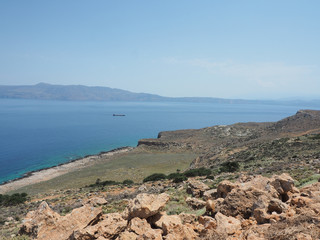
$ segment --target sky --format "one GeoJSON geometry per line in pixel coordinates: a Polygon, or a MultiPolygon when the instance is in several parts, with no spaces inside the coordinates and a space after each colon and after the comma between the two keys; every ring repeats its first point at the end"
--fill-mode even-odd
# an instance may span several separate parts
{"type": "Polygon", "coordinates": [[[73,85],[102,86],[155,94],[171,97],[211,97],[257,99],[320,99],[320,13],[320,1],[316,0],[301,1],[293,0],[230,0],[226,1],[210,0],[122,0],[68,1],[20,0],[10,1],[0,0],[0,85],[30,85],[42,82],[54,84],[73,85]]]}

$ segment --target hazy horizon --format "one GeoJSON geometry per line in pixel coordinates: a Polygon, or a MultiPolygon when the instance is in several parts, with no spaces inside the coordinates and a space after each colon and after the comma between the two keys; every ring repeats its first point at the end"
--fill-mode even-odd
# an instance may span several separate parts
{"type": "Polygon", "coordinates": [[[159,2],[143,0],[139,1],[105,1],[99,0],[92,2],[83,1],[69,2],[62,1],[46,2],[38,0],[26,1],[19,0],[0,2],[0,21],[2,36],[0,40],[0,85],[32,85],[42,82],[51,84],[97,86],[116,88],[138,93],[142,92],[168,97],[206,97],[236,99],[320,99],[320,78],[320,51],[319,47],[320,33],[318,26],[320,18],[318,12],[320,1],[257,1],[252,0],[223,2],[205,0],[200,2],[191,0],[163,1],[159,2]]]}

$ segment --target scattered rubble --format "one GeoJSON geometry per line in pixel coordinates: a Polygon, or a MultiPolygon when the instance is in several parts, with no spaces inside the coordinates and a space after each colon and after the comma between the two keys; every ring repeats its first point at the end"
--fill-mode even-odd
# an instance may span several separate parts
{"type": "Polygon", "coordinates": [[[205,208],[205,213],[198,216],[193,214],[183,213],[176,215],[168,215],[163,211],[166,204],[169,200],[169,194],[163,193],[158,195],[142,193],[130,200],[124,212],[103,214],[99,205],[106,204],[102,199],[90,199],[88,204],[74,210],[65,216],[60,215],[52,210],[46,202],[42,202],[37,210],[28,213],[19,232],[40,240],[59,239],[73,240],[110,239],[125,240],[130,239],[164,239],[168,240],[214,239],[260,240],[265,239],[294,239],[299,240],[320,239],[320,181],[299,190],[294,185],[293,179],[288,174],[283,174],[269,178],[261,176],[243,176],[236,182],[223,181],[218,185],[217,189],[213,191],[199,180],[189,180],[187,190],[195,197],[187,197],[186,202],[196,209],[205,208]]]}

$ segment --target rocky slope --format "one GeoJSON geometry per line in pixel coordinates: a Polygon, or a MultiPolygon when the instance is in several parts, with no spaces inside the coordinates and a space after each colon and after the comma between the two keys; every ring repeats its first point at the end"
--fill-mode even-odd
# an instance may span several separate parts
{"type": "MultiPolygon", "coordinates": [[[[312,110],[300,110],[294,115],[277,122],[265,123],[240,123],[224,126],[216,126],[194,130],[184,130],[165,132],[160,132],[157,139],[143,139],[139,141],[138,148],[146,150],[169,151],[179,152],[190,151],[198,153],[199,157],[195,159],[191,165],[192,168],[204,167],[214,167],[226,161],[238,161],[236,153],[245,151],[249,148],[260,147],[267,144],[270,149],[274,148],[274,152],[279,152],[277,148],[274,144],[281,139],[281,141],[293,141],[298,145],[301,141],[300,136],[310,135],[311,137],[320,133],[320,111],[312,110]]],[[[314,143],[304,141],[300,145],[317,144],[316,137],[314,143]]],[[[262,157],[269,157],[267,154],[262,157]]]]}
{"type": "Polygon", "coordinates": [[[236,182],[222,181],[216,189],[211,189],[199,179],[190,179],[183,184],[175,184],[176,191],[185,191],[191,194],[184,200],[194,209],[204,209],[196,214],[179,213],[170,215],[163,210],[175,196],[166,193],[156,194],[141,193],[132,199],[128,203],[124,211],[104,214],[100,205],[109,204],[102,198],[92,198],[80,207],[75,209],[69,214],[62,216],[52,210],[46,202],[42,202],[37,210],[28,213],[20,229],[20,234],[26,234],[34,238],[43,240],[60,239],[76,240],[107,239],[116,239],[120,240],[129,239],[208,239],[244,239],[248,240],[277,239],[303,240],[320,238],[320,183],[315,183],[299,190],[294,185],[293,179],[287,173],[269,178],[258,176],[241,176],[236,182]]]}

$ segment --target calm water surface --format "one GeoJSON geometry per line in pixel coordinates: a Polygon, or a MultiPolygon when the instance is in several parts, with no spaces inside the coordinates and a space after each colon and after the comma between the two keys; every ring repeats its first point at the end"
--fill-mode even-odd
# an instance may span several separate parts
{"type": "MultiPolygon", "coordinates": [[[[145,103],[111,102],[77,102],[0,99],[0,183],[18,177],[27,172],[55,165],[90,154],[95,154],[123,146],[136,146],[138,140],[142,138],[156,138],[159,131],[183,129],[199,128],[221,124],[230,124],[238,122],[253,122],[276,121],[296,113],[300,109],[308,108],[308,106],[255,105],[251,104],[223,104],[201,103],[145,103]],[[125,117],[113,117],[113,114],[125,114],[125,117]]],[[[312,109],[320,109],[320,107],[312,109]]]]}

